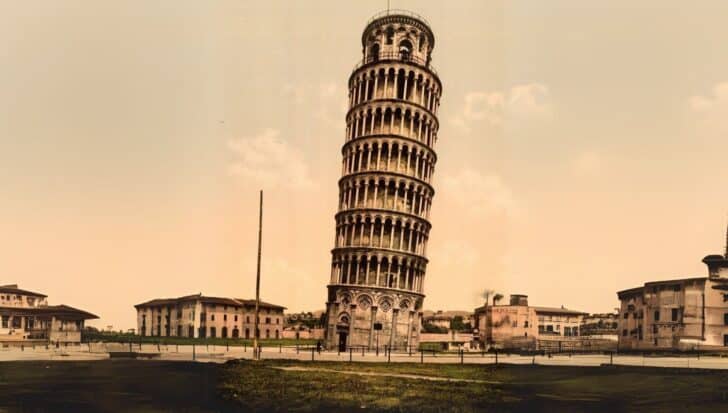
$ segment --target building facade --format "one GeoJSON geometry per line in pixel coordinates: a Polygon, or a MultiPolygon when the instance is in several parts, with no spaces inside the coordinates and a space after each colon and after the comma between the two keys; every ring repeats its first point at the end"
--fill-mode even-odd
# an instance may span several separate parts
{"type": "Polygon", "coordinates": [[[426,265],[426,247],[430,229],[429,214],[434,193],[432,178],[437,157],[434,150],[439,125],[437,115],[442,87],[439,79],[431,64],[431,55],[435,41],[433,33],[425,19],[409,12],[390,11],[372,17],[362,33],[363,58],[349,77],[349,110],[346,117],[346,135],[343,147],[342,177],[339,181],[339,207],[336,216],[336,232],[327,302],[326,344],[327,348],[373,347],[376,343],[398,349],[417,346],[421,323],[426,265]]]}
{"type": "Polygon", "coordinates": [[[583,312],[561,308],[528,306],[527,295],[511,295],[509,305],[486,305],[475,309],[475,321],[479,339],[484,346],[494,346],[500,348],[538,348],[538,341],[557,340],[565,341],[580,336],[580,328],[583,319],[587,314],[583,312]]]}
{"type": "MultiPolygon", "coordinates": [[[[207,338],[237,338],[252,339],[254,335],[255,313],[255,300],[204,296],[199,294],[176,298],[156,299],[135,305],[137,312],[137,330],[140,336],[207,338]]],[[[259,312],[259,338],[264,339],[281,339],[285,321],[283,313],[285,307],[260,301],[259,312]]]]}
{"type": "Polygon", "coordinates": [[[99,318],[90,313],[64,305],[48,305],[47,296],[40,293],[20,289],[17,284],[0,286],[0,342],[9,343],[38,342],[63,343],[80,343],[85,320],[99,318]]]}
{"type": "Polygon", "coordinates": [[[708,276],[649,282],[640,287],[624,290],[617,293],[620,303],[620,314],[618,318],[619,349],[651,350],[656,349],[669,350],[728,349],[728,244],[724,255],[708,255],[703,260],[708,270],[708,276]]]}

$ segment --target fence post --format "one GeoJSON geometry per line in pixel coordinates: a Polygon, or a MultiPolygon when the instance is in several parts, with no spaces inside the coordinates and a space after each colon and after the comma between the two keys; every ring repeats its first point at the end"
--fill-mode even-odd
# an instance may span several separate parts
{"type": "Polygon", "coordinates": [[[464,350],[462,349],[460,349],[460,355],[461,361],[461,365],[464,364],[464,350]]]}
{"type": "Polygon", "coordinates": [[[132,350],[132,343],[133,342],[129,341],[129,351],[131,354],[132,350]]]}
{"type": "Polygon", "coordinates": [[[421,357],[421,363],[424,363],[424,350],[422,349],[420,349],[421,357]]]}
{"type": "Polygon", "coordinates": [[[535,365],[535,353],[532,357],[532,365],[535,365]]]}
{"type": "Polygon", "coordinates": [[[244,352],[247,352],[247,344],[248,343],[244,342],[244,352]]]}
{"type": "Polygon", "coordinates": [[[226,340],[226,352],[229,352],[229,340],[226,340]]]}
{"type": "Polygon", "coordinates": [[[299,354],[299,346],[297,342],[296,345],[296,354],[299,354]]]}
{"type": "Polygon", "coordinates": [[[366,347],[362,346],[362,357],[366,356],[365,355],[365,348],[366,347]]]}
{"type": "Polygon", "coordinates": [[[311,361],[314,361],[315,349],[312,345],[311,350],[311,361]]]}
{"type": "Polygon", "coordinates": [[[498,352],[496,348],[495,353],[495,364],[498,365],[498,352]]]}
{"type": "Polygon", "coordinates": [[[195,345],[193,341],[192,348],[192,355],[193,361],[196,360],[196,354],[195,345]]]}
{"type": "Polygon", "coordinates": [[[388,347],[388,352],[387,350],[388,358],[387,362],[389,363],[391,360],[391,347],[388,347]]]}
{"type": "Polygon", "coordinates": [[[613,365],[613,352],[610,352],[610,365],[613,365]]]}
{"type": "Polygon", "coordinates": [[[349,347],[349,361],[351,364],[352,360],[352,347],[349,347]]]}
{"type": "Polygon", "coordinates": [[[282,345],[283,344],[279,343],[279,353],[282,353],[282,345]]]}

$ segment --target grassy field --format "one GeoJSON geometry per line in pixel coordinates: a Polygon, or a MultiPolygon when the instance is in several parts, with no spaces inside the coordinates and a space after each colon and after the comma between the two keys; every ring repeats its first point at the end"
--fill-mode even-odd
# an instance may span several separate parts
{"type": "MultiPolygon", "coordinates": [[[[108,333],[84,333],[84,342],[107,342],[126,343],[131,342],[135,344],[139,343],[150,344],[187,345],[212,345],[223,346],[227,345],[232,346],[252,346],[253,339],[229,338],[201,338],[141,336],[128,334],[108,333]]],[[[311,339],[262,339],[258,341],[262,347],[294,346],[298,345],[303,346],[309,346],[316,345],[317,340],[311,339]]]]}
{"type": "Polygon", "coordinates": [[[728,372],[648,368],[606,367],[594,368],[517,365],[489,366],[462,365],[380,364],[315,363],[271,361],[262,363],[240,362],[227,364],[221,374],[221,396],[247,410],[260,411],[347,411],[356,410],[432,412],[446,411],[525,412],[602,412],[643,411],[670,412],[709,412],[728,411],[728,372]],[[486,381],[490,383],[439,382],[387,376],[360,376],[340,374],[329,370],[357,371],[421,375],[486,381]],[[323,369],[328,371],[282,371],[273,367],[294,366],[323,369]]]}
{"type": "Polygon", "coordinates": [[[501,365],[497,366],[396,364],[276,361],[238,361],[222,365],[203,363],[124,360],[75,362],[0,362],[0,412],[130,412],[224,412],[241,411],[346,412],[350,411],[433,412],[622,412],[643,411],[672,413],[719,412],[728,411],[728,372],[629,367],[573,367],[501,365]],[[487,381],[483,382],[452,382],[388,376],[343,374],[336,371],[416,375],[487,381]],[[319,369],[287,371],[280,368],[319,369]]]}

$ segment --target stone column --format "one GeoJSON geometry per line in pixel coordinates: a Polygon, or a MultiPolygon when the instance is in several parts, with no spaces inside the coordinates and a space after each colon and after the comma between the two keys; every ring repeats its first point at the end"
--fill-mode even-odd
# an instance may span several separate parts
{"type": "Polygon", "coordinates": [[[350,346],[350,343],[353,343],[354,328],[355,320],[356,305],[352,303],[351,305],[350,303],[350,315],[349,332],[347,344],[347,346],[350,346]]]}
{"type": "Polygon", "coordinates": [[[369,333],[368,346],[370,350],[373,346],[373,341],[375,332],[374,331],[374,325],[376,318],[377,311],[377,307],[373,305],[371,308],[371,317],[369,333]]]}
{"type": "Polygon", "coordinates": [[[392,320],[390,337],[389,348],[392,349],[394,345],[396,338],[396,334],[397,318],[399,310],[395,308],[392,308],[392,320]]]}
{"type": "Polygon", "coordinates": [[[407,347],[409,348],[412,342],[412,325],[414,317],[414,310],[410,310],[409,313],[408,317],[407,338],[407,347]]]}

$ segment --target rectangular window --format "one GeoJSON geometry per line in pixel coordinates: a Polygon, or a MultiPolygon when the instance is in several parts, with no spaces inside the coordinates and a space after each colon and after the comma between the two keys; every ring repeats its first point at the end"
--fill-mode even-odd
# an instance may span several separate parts
{"type": "Polygon", "coordinates": [[[213,314],[211,314],[211,321],[214,321],[215,319],[215,315],[213,314]]]}
{"type": "Polygon", "coordinates": [[[628,319],[629,313],[625,312],[624,315],[624,319],[628,319]]]}
{"type": "Polygon", "coordinates": [[[227,314],[224,314],[224,319],[222,320],[227,321],[227,314]]]}
{"type": "Polygon", "coordinates": [[[526,321],[524,321],[524,328],[528,328],[529,327],[529,323],[526,319],[526,321]]]}
{"type": "Polygon", "coordinates": [[[8,328],[9,316],[4,315],[3,317],[2,315],[2,328],[8,328]]]}
{"type": "Polygon", "coordinates": [[[661,311],[657,310],[655,311],[654,312],[654,321],[659,321],[660,319],[660,312],[661,311]]]}
{"type": "Polygon", "coordinates": [[[627,329],[623,329],[622,333],[623,334],[621,335],[626,337],[628,335],[628,331],[627,329]]]}
{"type": "Polygon", "coordinates": [[[723,296],[723,302],[728,302],[728,293],[724,293],[723,296]]]}
{"type": "Polygon", "coordinates": [[[671,315],[672,321],[678,321],[678,315],[679,310],[677,308],[673,308],[671,311],[671,315]]]}
{"type": "Polygon", "coordinates": [[[236,321],[238,321],[238,317],[236,314],[234,317],[234,321],[238,322],[236,321]]]}
{"type": "Polygon", "coordinates": [[[724,325],[728,325],[728,313],[725,313],[724,316],[724,325]]]}

